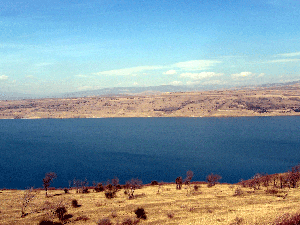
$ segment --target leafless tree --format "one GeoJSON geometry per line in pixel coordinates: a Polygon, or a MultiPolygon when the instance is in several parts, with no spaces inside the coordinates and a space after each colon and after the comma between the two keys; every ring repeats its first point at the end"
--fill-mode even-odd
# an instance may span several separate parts
{"type": "Polygon", "coordinates": [[[55,172],[50,172],[45,174],[45,178],[43,180],[43,185],[46,192],[46,197],[48,197],[47,193],[48,189],[50,186],[50,185],[57,176],[55,172]]]}

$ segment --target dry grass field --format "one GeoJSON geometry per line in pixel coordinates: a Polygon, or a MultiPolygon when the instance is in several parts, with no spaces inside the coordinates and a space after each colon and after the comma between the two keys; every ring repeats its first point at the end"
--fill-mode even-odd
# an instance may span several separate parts
{"type": "Polygon", "coordinates": [[[0,119],[15,119],[22,118],[26,119],[45,118],[96,118],[119,117],[224,117],[247,116],[271,116],[294,115],[300,115],[300,82],[292,85],[265,88],[212,91],[167,93],[147,95],[146,94],[108,97],[101,97],[97,96],[80,98],[44,99],[39,99],[7,101],[0,101],[0,119]]]}
{"type": "Polygon", "coordinates": [[[183,185],[181,190],[177,190],[175,184],[152,185],[147,185],[135,191],[135,197],[131,200],[124,193],[123,189],[119,190],[115,198],[109,199],[105,197],[104,192],[95,192],[92,188],[89,193],[76,193],[75,189],[70,190],[67,194],[62,190],[50,190],[46,199],[44,190],[33,190],[34,197],[25,209],[26,216],[22,218],[21,213],[22,203],[24,203],[24,195],[29,191],[23,190],[2,190],[0,193],[0,224],[39,224],[43,219],[47,219],[55,223],[59,224],[59,219],[53,212],[60,206],[64,206],[67,211],[63,224],[110,224],[104,223],[103,219],[107,219],[113,224],[203,224],[207,225],[224,224],[282,224],[279,218],[283,219],[299,211],[300,199],[300,192],[299,188],[292,188],[276,189],[276,192],[268,191],[274,189],[270,187],[261,187],[257,190],[247,187],[243,187],[237,184],[233,185],[227,184],[218,184],[212,187],[208,187],[207,184],[197,184],[198,190],[193,189],[195,184],[183,185]],[[138,220],[134,211],[139,207],[145,210],[147,218],[138,220]],[[72,200],[77,199],[79,207],[72,206],[72,200]],[[98,222],[102,219],[102,223],[98,222]]]}

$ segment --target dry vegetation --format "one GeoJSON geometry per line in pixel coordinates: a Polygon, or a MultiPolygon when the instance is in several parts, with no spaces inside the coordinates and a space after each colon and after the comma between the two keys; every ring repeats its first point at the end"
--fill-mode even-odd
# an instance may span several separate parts
{"type": "Polygon", "coordinates": [[[292,115],[300,115],[300,83],[297,84],[277,87],[267,88],[232,90],[194,92],[174,93],[166,93],[154,95],[138,95],[111,97],[94,97],[74,98],[52,99],[18,100],[14,101],[0,101],[0,119],[17,118],[87,118],[110,117],[210,117],[233,116],[269,116],[292,115]]]}
{"type": "Polygon", "coordinates": [[[41,189],[37,190],[1,190],[0,195],[0,224],[42,224],[41,221],[52,221],[47,224],[208,224],[271,224],[276,225],[299,224],[300,220],[299,208],[300,198],[300,192],[297,183],[294,189],[292,183],[300,178],[299,167],[294,167],[298,169],[284,174],[264,175],[257,174],[250,180],[233,185],[229,184],[223,184],[209,185],[203,182],[184,184],[181,189],[177,189],[175,184],[144,185],[135,190],[133,198],[129,198],[128,193],[124,194],[125,186],[118,190],[113,198],[107,198],[105,194],[108,189],[102,190],[89,189],[88,193],[79,192],[75,189],[70,189],[68,194],[65,190],[48,190],[48,197],[45,197],[45,191],[41,189]],[[24,215],[24,202],[27,202],[24,215]]]}

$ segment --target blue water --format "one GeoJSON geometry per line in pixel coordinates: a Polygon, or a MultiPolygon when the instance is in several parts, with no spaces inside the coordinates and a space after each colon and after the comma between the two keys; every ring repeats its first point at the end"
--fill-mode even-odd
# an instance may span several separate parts
{"type": "Polygon", "coordinates": [[[209,173],[216,173],[222,176],[221,182],[235,183],[242,179],[248,179],[256,173],[276,173],[283,172],[300,163],[300,117],[244,117],[242,118],[123,118],[101,119],[54,119],[32,120],[0,120],[0,188],[11,188],[42,187],[42,180],[47,172],[56,172],[58,177],[51,186],[58,187],[69,187],[68,181],[75,178],[83,180],[87,178],[91,185],[93,181],[104,182],[117,176],[122,184],[133,178],[139,178],[145,183],[149,183],[153,180],[169,182],[174,181],[176,177],[181,176],[185,177],[187,171],[191,169],[194,173],[194,180],[204,180],[209,173]]]}

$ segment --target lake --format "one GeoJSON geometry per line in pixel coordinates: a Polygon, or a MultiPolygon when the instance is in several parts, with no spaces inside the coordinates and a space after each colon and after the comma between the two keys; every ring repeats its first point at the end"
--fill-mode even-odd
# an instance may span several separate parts
{"type": "Polygon", "coordinates": [[[69,187],[69,181],[75,179],[88,180],[91,185],[93,181],[104,182],[117,176],[122,184],[133,178],[139,178],[145,183],[149,183],[153,180],[169,182],[173,182],[179,176],[185,177],[188,170],[192,170],[194,174],[192,181],[204,181],[207,175],[211,173],[216,173],[222,176],[221,182],[235,183],[242,179],[249,179],[256,173],[278,173],[283,172],[300,163],[300,117],[241,117],[239,118],[110,118],[88,119],[52,119],[30,120],[0,120],[0,170],[0,188],[16,188],[21,189],[32,186],[36,188],[42,187],[42,180],[47,172],[57,172],[57,178],[51,186],[58,187],[69,187]]]}

